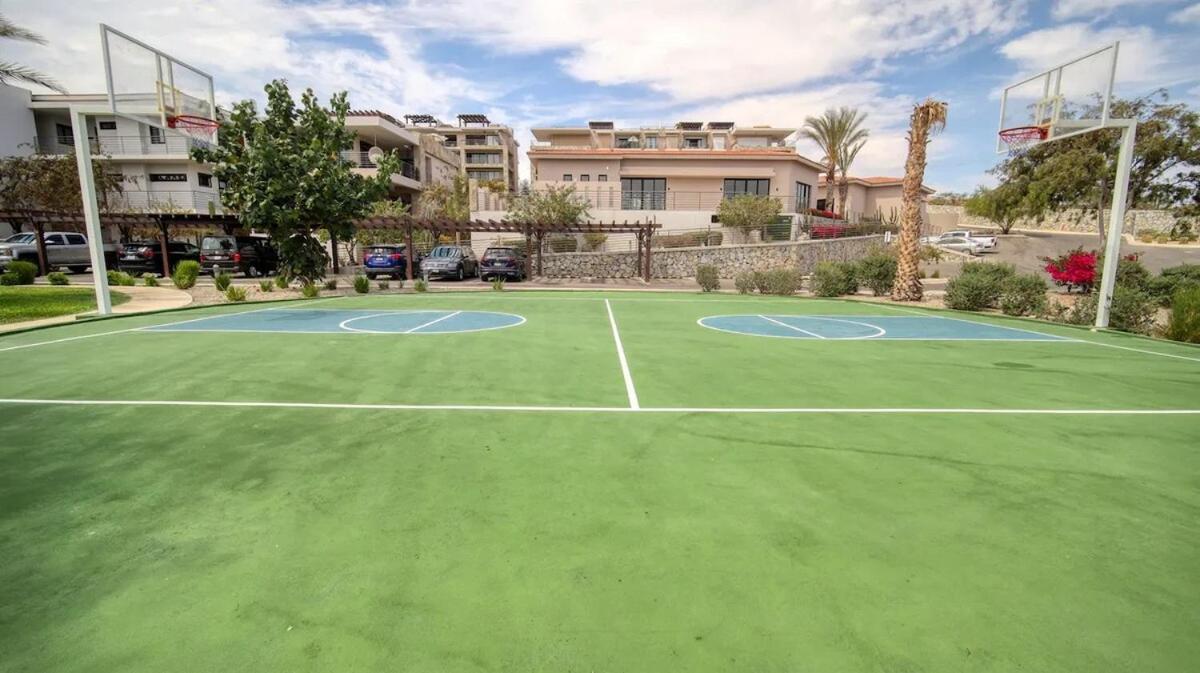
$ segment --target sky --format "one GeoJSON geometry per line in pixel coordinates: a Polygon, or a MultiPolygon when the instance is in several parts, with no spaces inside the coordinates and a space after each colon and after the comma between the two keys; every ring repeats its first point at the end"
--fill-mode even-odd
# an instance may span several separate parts
{"type": "MultiPolygon", "coordinates": [[[[5,42],[2,56],[48,73],[77,94],[104,90],[97,23],[105,22],[215,75],[218,104],[249,98],[261,101],[263,84],[284,77],[295,91],[311,86],[322,98],[346,89],[353,108],[382,110],[397,117],[422,112],[451,122],[458,113],[482,113],[514,128],[521,146],[521,177],[527,177],[530,128],[609,120],[620,126],[672,125],[677,121],[717,121],[795,127],[831,106],[851,105],[866,111],[871,137],[851,170],[854,175],[902,175],[911,105],[930,96],[949,102],[949,125],[930,144],[926,183],[940,191],[967,191],[995,181],[986,173],[995,163],[1000,91],[1007,84],[1119,39],[1122,43],[1116,95],[1137,96],[1165,87],[1173,99],[1200,105],[1200,3],[1193,0],[763,0],[749,2],[656,0],[592,2],[572,0],[488,0],[484,2],[405,0],[0,0],[0,14],[50,40],[46,46],[5,42]]],[[[799,152],[819,161],[817,148],[800,140],[799,152]]]]}

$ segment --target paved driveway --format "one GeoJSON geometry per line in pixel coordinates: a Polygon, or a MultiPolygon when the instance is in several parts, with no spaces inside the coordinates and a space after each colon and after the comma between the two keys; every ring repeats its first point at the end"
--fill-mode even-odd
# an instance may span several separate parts
{"type": "MultiPolygon", "coordinates": [[[[1081,246],[1086,250],[1097,249],[1101,246],[1099,237],[1091,234],[1074,234],[1039,232],[1028,232],[1000,237],[997,252],[983,255],[981,259],[1014,263],[1021,272],[1041,271],[1045,265],[1040,258],[1049,256],[1054,257],[1081,246]]],[[[1149,246],[1125,242],[1122,246],[1122,254],[1139,253],[1141,261],[1154,273],[1164,268],[1184,263],[1200,264],[1200,246],[1149,246]]]]}

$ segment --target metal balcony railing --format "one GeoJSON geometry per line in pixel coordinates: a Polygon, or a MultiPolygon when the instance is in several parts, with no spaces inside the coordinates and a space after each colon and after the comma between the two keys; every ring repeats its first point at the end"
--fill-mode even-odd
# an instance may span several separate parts
{"type": "MultiPolygon", "coordinates": [[[[193,148],[206,147],[207,143],[174,133],[164,131],[162,135],[156,136],[145,135],[88,137],[90,150],[93,154],[115,156],[170,155],[187,156],[193,148]]],[[[60,154],[69,153],[74,150],[74,136],[52,136],[35,138],[35,145],[41,153],[60,154]]]]}
{"type": "Polygon", "coordinates": [[[499,137],[493,136],[489,136],[485,138],[466,138],[464,144],[467,146],[473,146],[477,147],[484,146],[491,146],[498,147],[501,145],[499,137]]]}
{"type": "Polygon", "coordinates": [[[222,213],[222,208],[219,194],[211,191],[191,190],[165,190],[159,191],[125,190],[120,193],[109,193],[105,199],[108,210],[116,212],[151,212],[174,213],[222,213]]]}
{"type": "MultiPolygon", "coordinates": [[[[681,191],[677,190],[657,191],[621,190],[619,183],[600,183],[611,185],[606,187],[588,186],[596,183],[574,182],[575,194],[586,202],[592,210],[683,211],[701,211],[715,214],[722,200],[735,194],[727,194],[722,191],[681,191]]],[[[479,210],[508,210],[511,199],[521,197],[505,194],[496,194],[483,189],[472,195],[472,208],[479,210]]],[[[799,205],[795,196],[772,196],[767,196],[780,204],[780,214],[808,213],[812,205],[808,197],[801,198],[799,205]]]]}
{"type": "MultiPolygon", "coordinates": [[[[377,164],[374,162],[366,151],[346,150],[340,153],[341,159],[361,168],[377,168],[377,164]]],[[[400,166],[400,175],[416,181],[420,181],[420,174],[416,165],[411,162],[402,160],[400,166]]]]}

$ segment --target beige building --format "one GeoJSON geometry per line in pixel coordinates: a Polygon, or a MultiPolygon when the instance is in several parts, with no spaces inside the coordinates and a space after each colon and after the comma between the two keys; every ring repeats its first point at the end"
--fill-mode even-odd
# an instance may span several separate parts
{"type": "MultiPolygon", "coordinates": [[[[838,211],[853,220],[863,217],[872,217],[881,216],[886,220],[894,215],[898,217],[902,200],[902,177],[871,176],[873,177],[851,177],[847,180],[848,184],[846,204],[837,206],[838,211]]],[[[825,197],[825,175],[819,179],[816,207],[822,210],[826,208],[825,197]]],[[[935,189],[923,186],[922,191],[925,198],[935,193],[935,189]]],[[[839,198],[838,185],[834,184],[835,201],[839,198]]],[[[925,219],[925,208],[922,202],[922,215],[925,219]]]]}
{"type": "Polygon", "coordinates": [[[386,151],[395,151],[401,159],[401,172],[392,176],[392,197],[414,206],[424,188],[436,184],[449,184],[460,169],[460,153],[446,148],[437,137],[417,132],[388,114],[375,110],[353,110],[346,116],[346,127],[355,133],[354,148],[343,152],[343,158],[353,164],[357,172],[369,175],[374,173],[379,155],[386,151]]]}
{"type": "Polygon", "coordinates": [[[459,114],[457,126],[444,123],[431,115],[404,115],[409,128],[421,134],[429,136],[459,157],[460,171],[474,182],[501,181],[511,191],[516,191],[518,184],[518,145],[510,127],[493,123],[483,114],[459,114]]]}

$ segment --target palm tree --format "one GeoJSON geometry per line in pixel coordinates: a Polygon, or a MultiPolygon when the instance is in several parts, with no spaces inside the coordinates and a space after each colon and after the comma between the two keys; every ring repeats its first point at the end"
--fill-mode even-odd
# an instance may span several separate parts
{"type": "Polygon", "coordinates": [[[848,182],[849,170],[866,141],[866,137],[856,142],[843,145],[838,154],[838,168],[840,172],[840,178],[838,182],[839,198],[839,203],[843,205],[843,210],[848,202],[848,182]]]}
{"type": "Polygon", "coordinates": [[[919,301],[923,294],[919,271],[922,187],[926,163],[927,147],[931,134],[940,131],[946,124],[948,106],[946,102],[927,99],[922,103],[915,105],[910,120],[910,130],[908,134],[908,150],[902,189],[901,219],[898,246],[899,250],[897,272],[890,297],[896,301],[919,301]]]}
{"type": "Polygon", "coordinates": [[[810,140],[817,144],[824,154],[823,160],[826,165],[826,209],[835,210],[833,185],[836,180],[841,150],[866,139],[870,131],[862,127],[867,115],[854,108],[844,106],[837,109],[828,109],[819,117],[807,117],[800,132],[801,136],[810,140]]]}
{"type": "MultiPolygon", "coordinates": [[[[21,81],[45,87],[66,94],[67,90],[51,78],[31,68],[15,63],[0,60],[0,83],[8,84],[12,81],[21,81]]],[[[38,44],[46,44],[46,40],[39,35],[12,23],[4,17],[0,15],[0,39],[7,39],[31,42],[38,44]]]]}

